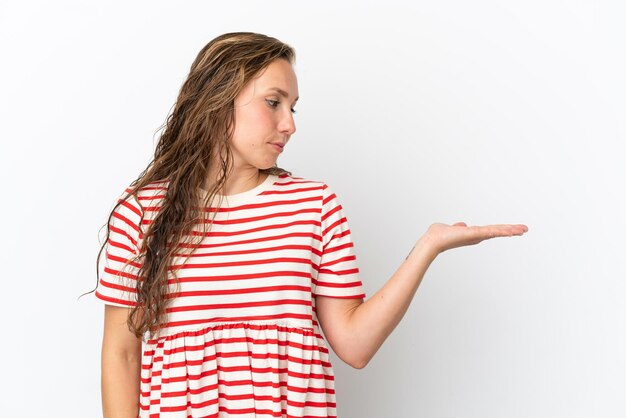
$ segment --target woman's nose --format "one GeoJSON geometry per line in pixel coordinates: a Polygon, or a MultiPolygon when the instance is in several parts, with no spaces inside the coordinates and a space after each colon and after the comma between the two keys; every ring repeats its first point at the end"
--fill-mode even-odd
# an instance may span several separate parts
{"type": "Polygon", "coordinates": [[[287,116],[281,120],[280,129],[280,131],[285,133],[289,135],[292,135],[296,130],[295,121],[291,112],[289,112],[287,116]]]}

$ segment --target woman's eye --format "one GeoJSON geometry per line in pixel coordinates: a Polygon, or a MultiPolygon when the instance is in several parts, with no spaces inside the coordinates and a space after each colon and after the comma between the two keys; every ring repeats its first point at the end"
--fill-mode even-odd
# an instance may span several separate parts
{"type": "MultiPolygon", "coordinates": [[[[280,103],[279,101],[275,100],[266,99],[266,103],[267,101],[269,105],[274,108],[280,103]]],[[[291,107],[291,111],[294,115],[296,112],[296,110],[292,108],[291,107]]]]}

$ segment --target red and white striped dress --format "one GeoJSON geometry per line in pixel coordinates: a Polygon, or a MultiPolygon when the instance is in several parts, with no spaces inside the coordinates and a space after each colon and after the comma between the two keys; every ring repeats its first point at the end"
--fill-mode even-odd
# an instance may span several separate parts
{"type": "MultiPolygon", "coordinates": [[[[188,261],[181,265],[173,262],[180,284],[179,293],[175,295],[176,285],[171,279],[165,325],[160,335],[143,343],[139,417],[333,417],[337,415],[333,371],[326,342],[320,331],[315,310],[316,295],[344,298],[365,298],[346,216],[334,192],[323,182],[285,175],[269,175],[265,181],[249,191],[225,197],[210,231],[188,261]]],[[[131,264],[122,272],[123,263],[137,255],[146,227],[157,214],[169,182],[155,182],[138,191],[138,199],[131,197],[116,209],[110,223],[110,237],[106,247],[105,266],[95,294],[104,303],[127,307],[134,306],[137,263],[131,264]]]]}

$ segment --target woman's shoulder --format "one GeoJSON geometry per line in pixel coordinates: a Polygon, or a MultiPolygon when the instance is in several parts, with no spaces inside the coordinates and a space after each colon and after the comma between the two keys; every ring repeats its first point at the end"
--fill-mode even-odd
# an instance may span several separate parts
{"type": "Polygon", "coordinates": [[[314,187],[318,187],[321,189],[327,187],[327,183],[323,179],[308,177],[304,177],[286,173],[283,173],[276,176],[278,177],[276,181],[282,184],[292,184],[300,186],[308,185],[314,187]]]}
{"type": "Polygon", "coordinates": [[[122,203],[117,210],[121,215],[125,211],[130,211],[141,217],[147,212],[152,212],[154,208],[160,206],[166,194],[169,181],[153,181],[141,187],[137,187],[133,184],[128,185],[118,196],[118,201],[122,203]]]}

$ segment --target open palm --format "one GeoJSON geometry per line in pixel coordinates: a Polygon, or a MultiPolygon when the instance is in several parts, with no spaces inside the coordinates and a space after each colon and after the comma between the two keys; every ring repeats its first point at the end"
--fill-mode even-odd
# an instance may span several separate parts
{"type": "Polygon", "coordinates": [[[452,225],[448,225],[443,223],[435,223],[430,226],[426,234],[428,241],[432,243],[437,252],[442,252],[446,250],[463,246],[475,245],[485,240],[498,237],[502,237],[519,236],[528,231],[528,226],[521,224],[501,224],[481,226],[468,226],[463,222],[458,222],[452,225]]]}

